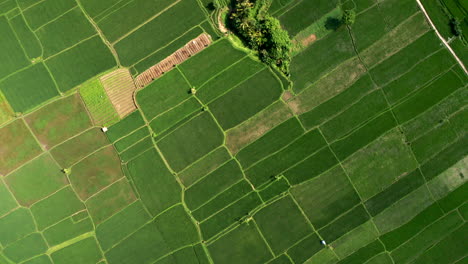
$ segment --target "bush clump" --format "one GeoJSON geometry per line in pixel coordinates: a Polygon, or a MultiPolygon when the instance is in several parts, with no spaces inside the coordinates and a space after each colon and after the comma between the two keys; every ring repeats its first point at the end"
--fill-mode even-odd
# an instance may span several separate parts
{"type": "Polygon", "coordinates": [[[260,60],[267,64],[276,66],[284,73],[288,75],[291,56],[291,40],[287,32],[281,26],[279,20],[268,14],[268,10],[270,1],[266,0],[232,0],[232,10],[229,19],[229,25],[234,32],[243,40],[250,49],[257,51],[260,60]]]}
{"type": "Polygon", "coordinates": [[[349,26],[355,23],[356,15],[355,11],[353,10],[345,10],[343,14],[342,21],[342,23],[349,26]]]}
{"type": "Polygon", "coordinates": [[[450,21],[450,26],[453,34],[458,37],[459,36],[462,34],[462,30],[460,20],[456,18],[452,18],[450,21]]]}

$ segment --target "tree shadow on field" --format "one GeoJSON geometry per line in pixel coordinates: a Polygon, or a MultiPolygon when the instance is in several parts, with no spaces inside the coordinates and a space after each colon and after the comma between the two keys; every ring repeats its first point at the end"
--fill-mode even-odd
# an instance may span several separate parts
{"type": "Polygon", "coordinates": [[[325,27],[327,30],[331,30],[335,31],[341,27],[342,25],[343,24],[341,20],[333,17],[328,17],[325,23],[325,27]]]}

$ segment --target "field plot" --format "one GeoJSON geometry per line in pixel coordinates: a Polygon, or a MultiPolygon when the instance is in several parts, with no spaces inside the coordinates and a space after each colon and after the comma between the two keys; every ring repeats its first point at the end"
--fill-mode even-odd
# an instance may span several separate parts
{"type": "Polygon", "coordinates": [[[43,48],[43,57],[47,58],[59,52],[72,46],[85,39],[97,34],[93,27],[84,15],[79,7],[75,7],[55,20],[41,27],[35,31],[43,48]],[[63,32],[70,32],[67,34],[63,34],[63,32]]]}
{"type": "Polygon", "coordinates": [[[150,124],[151,128],[156,135],[161,135],[164,133],[172,131],[177,125],[200,112],[202,107],[198,100],[192,97],[186,100],[174,107],[153,119],[150,124]]]}
{"type": "Polygon", "coordinates": [[[134,65],[134,69],[139,73],[145,72],[146,70],[150,68],[154,65],[160,62],[175,52],[179,49],[184,45],[185,45],[191,40],[203,33],[203,29],[200,27],[195,27],[193,28],[174,40],[169,44],[148,56],[134,65]]]}
{"type": "Polygon", "coordinates": [[[92,128],[82,133],[77,136],[72,138],[51,150],[52,155],[60,165],[64,168],[68,168],[73,165],[77,162],[91,154],[98,149],[103,147],[109,143],[106,138],[101,131],[97,128],[92,128]]]}
{"type": "MultiPolygon", "coordinates": [[[[257,53],[248,50],[234,31],[224,32],[223,27],[231,28],[229,8],[239,2],[258,8],[263,1],[212,0],[130,0],[0,0],[0,219],[0,262],[24,264],[232,264],[347,264],[438,263],[457,264],[466,263],[467,177],[467,75],[428,23],[415,0],[271,0],[258,11],[262,17],[268,11],[290,35],[292,48],[289,72],[283,73],[261,61],[257,53]]],[[[432,20],[463,62],[467,58],[466,45],[466,23],[466,4],[460,0],[422,0],[432,20]]],[[[272,45],[281,34],[258,39],[272,45]]],[[[244,20],[243,27],[250,27],[251,20],[244,20]]],[[[269,30],[250,34],[263,35],[269,30]]]]}
{"type": "Polygon", "coordinates": [[[120,167],[120,161],[117,154],[113,148],[110,146],[92,154],[77,164],[73,166],[69,178],[72,185],[81,199],[86,200],[90,197],[115,181],[123,177],[122,171],[120,167]]]}
{"type": "Polygon", "coordinates": [[[106,251],[123,239],[141,227],[150,220],[150,216],[148,214],[145,210],[141,202],[137,201],[122,210],[116,214],[99,225],[96,229],[96,236],[100,244],[104,251],[106,251]]]}
{"type": "Polygon", "coordinates": [[[197,88],[209,80],[218,73],[242,58],[247,55],[245,53],[232,47],[232,46],[228,40],[223,39],[215,43],[180,66],[180,68],[192,86],[197,88]]]}
{"type": "Polygon", "coordinates": [[[365,96],[360,100],[352,105],[352,106],[330,120],[326,122],[320,127],[322,132],[328,141],[332,142],[340,138],[350,132],[356,127],[364,123],[375,115],[385,110],[388,106],[383,93],[379,90],[365,96]]]}
{"type": "Polygon", "coordinates": [[[428,32],[415,41],[373,68],[370,72],[378,85],[382,85],[386,84],[407,71],[411,69],[414,65],[418,64],[420,60],[431,55],[440,49],[440,45],[437,40],[437,38],[433,32],[428,32]]]}
{"type": "Polygon", "coordinates": [[[370,67],[375,65],[383,60],[387,57],[398,52],[398,51],[414,41],[429,31],[430,27],[426,21],[425,16],[419,12],[408,18],[392,30],[385,34],[366,49],[360,52],[361,57],[364,63],[370,67]]]}
{"type": "Polygon", "coordinates": [[[293,58],[291,68],[291,78],[294,83],[293,88],[295,92],[299,92],[307,88],[315,82],[322,76],[346,60],[354,56],[353,46],[349,35],[347,31],[343,29],[339,30],[339,31],[324,38],[313,45],[309,46],[301,55],[293,58]]]}
{"type": "Polygon", "coordinates": [[[407,0],[385,0],[381,4],[376,5],[362,13],[356,18],[356,22],[352,27],[352,31],[355,38],[356,47],[359,52],[365,49],[395,27],[413,14],[418,11],[417,5],[415,1],[407,0]],[[369,23],[369,21],[373,21],[373,23],[369,23]]]}
{"type": "Polygon", "coordinates": [[[206,175],[213,171],[227,161],[231,159],[229,153],[225,147],[219,147],[206,155],[198,161],[194,163],[179,173],[178,176],[182,183],[183,184],[188,187],[206,175]]]}
{"type": "Polygon", "coordinates": [[[45,62],[56,82],[59,88],[62,92],[66,92],[89,79],[105,71],[110,69],[116,65],[114,57],[106,45],[102,41],[99,36],[96,36],[78,44],[69,49],[50,58],[45,62]],[[76,71],[77,68],[81,69],[80,71],[76,71]]]}
{"type": "Polygon", "coordinates": [[[145,122],[140,112],[141,111],[135,111],[119,122],[110,127],[109,128],[108,132],[106,134],[110,141],[114,142],[123,137],[127,135],[141,127],[144,126],[145,122]]]}
{"type": "Polygon", "coordinates": [[[0,202],[1,200],[0,209],[0,215],[2,216],[6,214],[17,206],[17,202],[16,202],[14,197],[10,192],[7,187],[4,183],[0,183],[0,202]]]}
{"type": "Polygon", "coordinates": [[[100,80],[103,86],[105,91],[118,114],[122,118],[126,116],[132,112],[136,110],[134,99],[134,93],[136,89],[133,79],[131,77],[130,72],[126,69],[119,69],[101,77],[100,80]]]}
{"type": "Polygon", "coordinates": [[[177,183],[174,177],[168,170],[159,154],[154,149],[150,149],[130,162],[128,164],[128,169],[141,199],[152,215],[154,216],[180,201],[180,187],[177,183]]]}
{"type": "Polygon", "coordinates": [[[230,66],[223,71],[218,74],[213,78],[209,80],[200,87],[197,92],[197,96],[203,103],[208,103],[223,95],[227,91],[232,88],[237,86],[246,81],[246,79],[252,76],[264,68],[262,64],[254,60],[249,57],[243,59],[230,66]]]}
{"type": "Polygon", "coordinates": [[[64,220],[46,229],[43,233],[44,237],[50,246],[58,245],[64,242],[84,234],[93,230],[93,224],[91,220],[88,216],[86,212],[83,213],[86,214],[86,218],[78,221],[73,221],[75,215],[64,220]]]}
{"type": "Polygon", "coordinates": [[[37,58],[42,56],[43,50],[38,38],[31,30],[28,26],[23,16],[18,15],[13,18],[9,20],[12,27],[12,29],[16,32],[17,36],[27,55],[30,60],[37,58]]]}
{"type": "Polygon", "coordinates": [[[47,196],[58,190],[68,184],[68,181],[65,175],[54,161],[49,154],[45,153],[26,164],[14,172],[5,177],[5,181],[14,195],[19,204],[26,207],[47,196]]]}
{"type": "Polygon", "coordinates": [[[26,112],[34,108],[44,102],[58,95],[58,91],[49,73],[43,63],[39,63],[15,74],[10,76],[0,83],[0,89],[3,93],[15,112],[26,112]],[[28,95],[34,91],[35,97],[30,96],[28,95]]]}
{"type": "Polygon", "coordinates": [[[45,148],[49,149],[59,144],[67,139],[80,133],[89,128],[91,124],[89,117],[83,104],[79,96],[76,94],[56,101],[39,109],[25,118],[26,121],[37,138],[45,148]]]}
{"type": "MultiPolygon", "coordinates": [[[[322,1],[315,3],[308,1],[302,1],[298,4],[294,6],[279,17],[280,21],[289,33],[289,34],[293,36],[300,32],[300,31],[308,26],[336,7],[339,1],[333,0],[331,1],[322,1]],[[310,12],[311,8],[315,11],[310,12]]],[[[284,0],[279,2],[285,2],[284,0]]]]}
{"type": "Polygon", "coordinates": [[[184,198],[187,205],[191,210],[196,209],[200,207],[212,199],[220,193],[224,191],[234,184],[242,179],[242,172],[238,164],[233,160],[222,166],[202,179],[191,186],[186,190],[186,194],[184,198]]]}
{"type": "Polygon", "coordinates": [[[157,261],[156,263],[160,264],[161,263],[208,263],[209,261],[203,251],[203,247],[199,244],[194,247],[191,246],[183,248],[175,252],[164,258],[157,261]]]}
{"type": "Polygon", "coordinates": [[[7,175],[11,171],[18,167],[25,162],[40,154],[41,153],[41,149],[31,133],[26,126],[23,120],[19,119],[8,125],[0,129],[0,142],[2,142],[2,150],[0,153],[0,174],[7,175]]]}
{"type": "Polygon", "coordinates": [[[110,217],[130,204],[136,200],[136,198],[128,181],[124,178],[118,181],[117,181],[108,187],[86,201],[86,206],[92,218],[94,223],[97,225],[110,217]]]}
{"type": "Polygon", "coordinates": [[[142,127],[123,138],[117,141],[114,145],[117,150],[117,151],[121,153],[130,148],[136,144],[140,141],[142,141],[145,137],[149,136],[149,131],[147,127],[142,127]]]}
{"type": "Polygon", "coordinates": [[[62,264],[69,264],[92,263],[96,263],[102,258],[102,254],[96,241],[94,237],[90,237],[77,242],[69,246],[59,250],[51,254],[51,258],[53,261],[53,263],[62,264]]]}
{"type": "Polygon", "coordinates": [[[186,167],[223,143],[223,135],[219,128],[209,113],[203,113],[189,121],[170,134],[158,141],[157,144],[166,158],[171,168],[176,171],[180,171],[186,167]],[[185,155],[180,155],[180,153],[185,153],[185,155]]]}
{"type": "Polygon", "coordinates": [[[416,168],[417,164],[404,140],[397,131],[393,130],[354,154],[342,164],[348,173],[351,180],[363,199],[366,199],[380,192],[392,183],[402,175],[410,172],[416,168]]]}
{"type": "Polygon", "coordinates": [[[197,238],[196,230],[194,224],[190,221],[189,217],[180,205],[168,210],[124,240],[118,245],[106,253],[109,263],[126,263],[137,260],[139,264],[153,262],[158,259],[171,252],[194,243],[197,238]]]}
{"type": "Polygon", "coordinates": [[[374,86],[374,83],[366,81],[366,76],[362,76],[365,72],[365,68],[358,58],[353,58],[346,61],[324,76],[305,90],[293,97],[287,100],[289,107],[297,114],[301,114],[309,111],[331,99],[352,86],[374,86]],[[333,86],[333,90],[329,88],[333,86]]]}
{"type": "Polygon", "coordinates": [[[441,50],[423,61],[417,65],[411,70],[399,78],[391,82],[383,88],[390,103],[393,104],[411,93],[416,91],[427,83],[433,81],[435,76],[440,77],[438,76],[448,69],[454,64],[454,60],[450,56],[449,52],[445,50],[441,50]]]}
{"type": "Polygon", "coordinates": [[[292,141],[296,138],[303,134],[304,131],[299,122],[296,118],[292,118],[274,128],[267,133],[262,137],[248,145],[239,152],[236,156],[237,158],[244,168],[247,168],[254,163],[270,153],[274,152],[282,148],[292,141]]]}
{"type": "Polygon", "coordinates": [[[272,254],[263,240],[257,228],[256,229],[254,224],[244,224],[217,240],[212,244],[208,246],[214,261],[218,263],[224,263],[228,262],[237,263],[243,261],[247,261],[250,263],[263,263],[272,258],[272,254]]]}
{"type": "Polygon", "coordinates": [[[46,243],[40,233],[33,233],[12,244],[5,248],[3,252],[9,259],[14,261],[18,263],[45,252],[47,249],[46,243]]]}
{"type": "Polygon", "coordinates": [[[225,207],[239,199],[248,194],[252,191],[252,187],[248,182],[244,180],[240,180],[240,181],[232,185],[228,188],[222,192],[218,194],[206,202],[201,206],[193,211],[192,216],[193,214],[194,218],[200,221],[205,220],[214,215],[225,207]]]}
{"type": "Polygon", "coordinates": [[[202,34],[197,37],[191,40],[183,47],[179,49],[157,64],[151,67],[137,76],[135,82],[138,87],[144,87],[163,74],[173,69],[175,66],[180,64],[192,56],[203,50],[205,48],[211,43],[211,39],[210,35],[206,34],[202,34]]]}
{"type": "Polygon", "coordinates": [[[282,90],[281,85],[270,70],[265,69],[226,93],[208,105],[209,108],[223,129],[226,130],[235,126],[241,123],[268,106],[280,97],[282,90]]]}
{"type": "Polygon", "coordinates": [[[358,203],[359,203],[359,198],[348,179],[347,179],[344,171],[338,166],[316,178],[292,188],[291,193],[315,227],[319,228],[324,226],[329,222],[358,203]]]}
{"type": "Polygon", "coordinates": [[[293,166],[315,152],[324,147],[326,143],[324,139],[317,130],[313,130],[293,141],[288,145],[282,149],[256,163],[254,166],[252,166],[245,172],[247,177],[255,186],[259,186],[273,179],[277,175],[279,175],[289,168],[293,166]]]}
{"type": "Polygon", "coordinates": [[[119,121],[119,116],[107,95],[99,79],[94,79],[80,86],[79,91],[84,103],[90,114],[93,120],[93,123],[98,126],[108,126],[119,121]]]}
{"type": "Polygon", "coordinates": [[[84,205],[78,198],[71,188],[72,187],[66,187],[57,192],[43,200],[40,201],[31,206],[31,211],[34,217],[37,224],[39,230],[42,230],[48,227],[73,214],[85,209],[84,205]]]}
{"type": "Polygon", "coordinates": [[[290,110],[283,102],[279,101],[274,103],[248,120],[236,127],[226,132],[226,145],[233,154],[236,154],[242,148],[258,139],[271,129],[285,121],[293,115],[290,110]]]}
{"type": "Polygon", "coordinates": [[[8,0],[10,1],[3,1],[1,6],[0,13],[2,14],[6,13],[13,12],[16,6],[17,5],[15,1],[8,0]]]}
{"type": "Polygon", "coordinates": [[[395,229],[410,220],[420,212],[432,204],[434,200],[426,187],[422,186],[409,194],[397,202],[396,202],[387,208],[381,213],[374,218],[374,222],[379,232],[383,234],[395,229]]]}
{"type": "Polygon", "coordinates": [[[9,121],[12,119],[13,119],[14,115],[13,110],[4,96],[0,91],[0,126],[9,121]]]}
{"type": "Polygon", "coordinates": [[[1,41],[0,48],[0,59],[2,63],[0,67],[0,78],[3,78],[31,64],[23,52],[20,44],[16,38],[14,32],[10,27],[6,17],[2,16],[0,18],[0,33],[6,41],[1,41]]]}
{"type": "Polygon", "coordinates": [[[254,217],[255,221],[266,240],[271,247],[273,252],[277,255],[296,243],[313,231],[311,226],[307,222],[304,216],[294,202],[291,197],[287,196],[279,200],[260,210],[254,217]],[[271,221],[272,217],[278,217],[280,221],[271,221]],[[287,232],[288,236],[282,236],[287,232]]]}
{"type": "Polygon", "coordinates": [[[189,98],[191,88],[179,71],[175,70],[166,74],[142,90],[139,90],[136,94],[136,99],[140,107],[146,118],[150,120],[168,110],[172,107],[189,98]]]}
{"type": "Polygon", "coordinates": [[[75,1],[69,0],[62,1],[60,0],[47,0],[39,3],[36,1],[20,1],[20,7],[25,10],[24,15],[30,27],[35,30],[44,25],[55,19],[67,11],[68,11],[77,5],[75,1]]]}
{"type": "MultiPolygon", "coordinates": [[[[307,128],[312,128],[321,124],[332,118],[337,115],[342,111],[349,109],[351,103],[355,102],[361,99],[375,88],[375,86],[369,76],[363,76],[355,82],[345,90],[333,97],[320,104],[311,110],[300,115],[299,117],[303,125],[307,128]]],[[[306,98],[307,101],[310,102],[310,98],[306,98]]],[[[370,112],[365,114],[370,114],[370,112]]],[[[344,113],[340,114],[344,115],[344,113]]]]}
{"type": "Polygon", "coordinates": [[[24,208],[19,208],[12,211],[8,214],[0,218],[0,229],[2,232],[2,236],[0,239],[2,245],[6,246],[36,231],[36,226],[33,217],[28,209],[24,208]]]}
{"type": "MultiPolygon", "coordinates": [[[[157,5],[151,5],[148,9],[160,8],[161,13],[157,13],[155,17],[145,24],[123,35],[116,36],[112,33],[106,32],[106,28],[102,28],[103,21],[108,20],[108,25],[111,30],[121,30],[122,27],[115,27],[115,22],[123,22],[121,15],[116,12],[113,16],[109,16],[104,20],[98,24],[111,42],[118,41],[114,46],[124,66],[130,66],[136,63],[161,47],[166,45],[173,39],[181,35],[203,21],[205,17],[197,2],[186,0],[181,0],[176,2],[165,0],[166,10],[161,3],[157,5]],[[182,13],[184,14],[184,21],[178,21],[177,16],[182,13]],[[160,36],[157,38],[147,38],[148,33],[154,36],[160,36]]],[[[145,5],[145,1],[135,1],[131,4],[137,8],[119,9],[123,12],[130,12],[125,15],[140,19],[144,16],[138,15],[142,9],[141,4],[145,5]]],[[[131,25],[125,21],[125,24],[131,25]]],[[[149,15],[148,19],[152,18],[149,15]]]]}

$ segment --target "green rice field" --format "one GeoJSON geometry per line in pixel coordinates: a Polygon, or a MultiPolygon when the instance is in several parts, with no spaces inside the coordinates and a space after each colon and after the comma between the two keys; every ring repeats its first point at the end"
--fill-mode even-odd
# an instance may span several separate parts
{"type": "MultiPolygon", "coordinates": [[[[459,0],[0,0],[0,264],[429,264],[468,264],[468,158],[468,71],[468,2],[459,0]],[[248,7],[263,3],[261,14],[271,14],[291,38],[289,73],[261,61],[258,53],[234,33],[228,20],[236,2],[248,7]],[[153,75],[161,61],[161,72],[127,91],[106,85],[105,80],[117,69],[128,69],[135,84],[151,69],[153,75]],[[200,34],[208,36],[208,45],[197,43],[200,34]],[[355,17],[352,23],[343,22],[350,11],[355,17]]],[[[270,36],[264,42],[285,36],[270,36]]]]}

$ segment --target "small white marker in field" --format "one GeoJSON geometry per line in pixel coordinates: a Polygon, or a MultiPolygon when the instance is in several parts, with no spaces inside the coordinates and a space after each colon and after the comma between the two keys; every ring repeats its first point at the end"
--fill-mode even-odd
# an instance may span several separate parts
{"type": "Polygon", "coordinates": [[[325,240],[321,240],[321,244],[325,246],[327,245],[326,241],[325,240]]]}
{"type": "Polygon", "coordinates": [[[102,127],[101,129],[105,134],[108,130],[108,128],[106,127],[102,127]]]}

